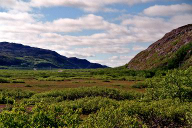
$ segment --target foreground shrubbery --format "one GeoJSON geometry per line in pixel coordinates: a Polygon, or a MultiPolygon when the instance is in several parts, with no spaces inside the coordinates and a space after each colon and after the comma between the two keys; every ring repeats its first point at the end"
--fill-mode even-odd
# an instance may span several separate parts
{"type": "Polygon", "coordinates": [[[147,88],[145,93],[141,93],[122,91],[115,89],[96,87],[77,88],[39,93],[36,94],[28,91],[14,90],[0,90],[0,102],[4,104],[11,103],[14,105],[4,108],[0,114],[0,127],[37,127],[41,128],[48,127],[87,128],[148,128],[166,127],[173,128],[179,128],[184,127],[188,128],[192,127],[192,68],[185,70],[174,70],[170,71],[164,76],[155,77],[142,82],[137,83],[132,87],[141,88],[147,88]],[[14,103],[16,99],[20,101],[15,103],[14,103]]]}
{"type": "Polygon", "coordinates": [[[89,98],[72,102],[70,103],[69,101],[56,104],[48,105],[44,103],[37,104],[31,108],[26,106],[17,106],[13,107],[11,111],[5,110],[0,114],[0,126],[5,127],[15,127],[13,126],[22,127],[60,127],[58,126],[67,127],[86,127],[90,128],[95,127],[103,128],[107,127],[111,128],[120,127],[156,127],[182,127],[191,125],[192,114],[192,103],[183,103],[178,100],[171,100],[171,99],[156,101],[148,102],[126,101],[120,101],[112,100],[107,98],[103,99],[98,97],[89,99],[89,98]],[[87,118],[81,116],[86,114],[90,114],[87,118]],[[85,104],[82,103],[85,101],[85,104]]]}
{"type": "Polygon", "coordinates": [[[192,67],[188,69],[183,71],[184,70],[175,70],[168,72],[168,73],[161,81],[151,80],[150,83],[148,83],[150,87],[150,89],[148,89],[146,98],[151,98],[151,100],[167,99],[168,98],[173,99],[177,98],[181,100],[182,101],[192,101],[192,67]]]}
{"type": "Polygon", "coordinates": [[[80,126],[80,127],[85,128],[128,128],[126,127],[134,128],[138,128],[140,127],[145,128],[147,127],[143,122],[138,120],[136,117],[132,116],[125,112],[120,108],[116,109],[113,107],[109,107],[111,108],[101,108],[98,113],[90,115],[80,126]]]}
{"type": "Polygon", "coordinates": [[[29,98],[36,93],[32,92],[33,91],[25,91],[18,89],[4,89],[2,90],[1,88],[0,93],[0,104],[7,104],[5,103],[10,104],[12,104],[16,101],[14,100],[19,100],[25,98],[29,98]]]}
{"type": "Polygon", "coordinates": [[[80,118],[79,111],[73,111],[72,109],[68,109],[62,106],[56,105],[58,106],[50,105],[52,106],[47,106],[43,104],[37,104],[37,105],[33,107],[33,109],[29,112],[25,107],[21,106],[15,107],[10,111],[4,110],[0,115],[0,127],[25,127],[29,128],[36,127],[42,128],[47,127],[73,127],[77,126],[78,123],[79,125],[80,118]]]}
{"type": "Polygon", "coordinates": [[[141,99],[139,98],[143,97],[143,93],[135,92],[131,92],[121,91],[116,89],[112,89],[100,87],[88,87],[84,88],[77,88],[69,89],[58,91],[54,91],[42,93],[37,94],[33,96],[29,99],[28,99],[23,102],[30,104],[34,104],[37,102],[46,102],[50,103],[57,102],[61,102],[65,100],[74,100],[87,97],[96,97],[101,96],[99,97],[104,97],[112,99],[121,100],[132,100],[141,99]]]}
{"type": "Polygon", "coordinates": [[[145,126],[152,127],[179,127],[192,125],[189,123],[192,116],[189,114],[192,112],[191,107],[192,104],[188,103],[184,104],[177,101],[171,100],[161,100],[163,101],[153,102],[139,102],[131,101],[121,102],[119,107],[118,108],[114,108],[114,107],[100,109],[97,114],[93,114],[88,117],[85,122],[87,122],[86,126],[93,127],[113,127],[111,128],[118,127],[126,127],[130,126],[135,127],[147,127],[145,126]]]}

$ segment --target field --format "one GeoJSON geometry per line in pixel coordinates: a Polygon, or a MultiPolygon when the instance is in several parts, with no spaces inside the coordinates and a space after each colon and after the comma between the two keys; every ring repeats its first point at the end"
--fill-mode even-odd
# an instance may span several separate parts
{"type": "Polygon", "coordinates": [[[28,128],[33,127],[41,128],[48,127],[85,128],[153,128],[168,127],[177,128],[184,127],[188,128],[192,127],[192,67],[185,70],[168,70],[134,71],[121,67],[113,69],[65,70],[42,70],[38,71],[26,70],[0,70],[0,127],[8,127],[12,128],[17,127],[24,127],[28,128]]]}

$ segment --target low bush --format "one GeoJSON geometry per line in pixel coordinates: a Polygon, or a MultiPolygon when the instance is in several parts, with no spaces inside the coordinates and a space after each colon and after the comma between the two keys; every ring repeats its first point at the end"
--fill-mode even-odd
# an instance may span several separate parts
{"type": "Polygon", "coordinates": [[[21,80],[13,80],[10,82],[15,83],[25,83],[25,81],[21,80]]]}
{"type": "Polygon", "coordinates": [[[150,127],[180,127],[187,126],[191,125],[187,122],[190,122],[192,117],[192,115],[189,116],[188,113],[192,113],[191,105],[192,105],[191,103],[184,103],[179,101],[181,100],[175,100],[168,99],[164,100],[147,102],[142,102],[128,101],[121,104],[120,108],[126,113],[130,116],[137,116],[138,119],[141,120],[150,127]]]}
{"type": "Polygon", "coordinates": [[[138,82],[134,84],[130,87],[135,88],[139,88],[140,89],[149,87],[147,86],[149,85],[145,82],[138,82]]]}
{"type": "Polygon", "coordinates": [[[37,104],[32,110],[31,112],[28,112],[26,108],[23,106],[15,107],[10,111],[5,111],[1,112],[0,117],[0,127],[28,127],[26,128],[37,127],[39,128],[44,127],[77,127],[80,121],[80,116],[79,111],[81,110],[74,111],[71,109],[66,108],[63,106],[54,106],[56,105],[47,106],[43,104],[37,104]]]}
{"type": "Polygon", "coordinates": [[[118,101],[112,99],[100,97],[87,97],[85,98],[80,99],[73,101],[64,101],[57,104],[61,105],[59,104],[64,105],[65,105],[65,107],[75,110],[80,109],[78,108],[82,109],[82,114],[86,114],[85,115],[97,112],[99,110],[102,108],[107,108],[112,106],[116,108],[120,105],[118,101]]]}
{"type": "Polygon", "coordinates": [[[147,90],[146,97],[146,99],[156,100],[163,99],[171,98],[172,99],[178,98],[182,101],[192,101],[191,96],[192,98],[192,67],[186,70],[177,70],[169,71],[165,77],[160,80],[162,81],[157,81],[153,80],[149,82],[149,85],[151,88],[147,90]]]}
{"type": "Polygon", "coordinates": [[[56,77],[50,76],[52,77],[44,78],[38,78],[38,80],[43,81],[65,81],[65,78],[61,77],[56,77]]]}
{"type": "Polygon", "coordinates": [[[28,101],[25,102],[29,102],[33,104],[37,102],[44,101],[48,101],[50,100],[52,102],[57,100],[61,102],[61,101],[68,100],[74,100],[87,97],[96,97],[101,96],[99,97],[104,97],[112,99],[121,100],[126,100],[141,99],[139,98],[143,97],[143,93],[135,92],[131,92],[121,91],[116,89],[112,89],[100,87],[83,87],[79,88],[75,88],[58,91],[53,91],[37,94],[33,95],[28,101]]]}
{"type": "Polygon", "coordinates": [[[36,93],[32,92],[33,91],[26,91],[18,89],[1,89],[0,91],[0,95],[4,97],[7,97],[15,99],[29,98],[36,93]]]}
{"type": "Polygon", "coordinates": [[[25,87],[34,87],[31,85],[25,85],[25,87]]]}
{"type": "Polygon", "coordinates": [[[11,81],[9,79],[5,78],[0,78],[0,83],[10,83],[11,81]]]}
{"type": "Polygon", "coordinates": [[[133,117],[130,116],[121,109],[117,109],[113,107],[109,107],[111,108],[101,108],[101,109],[98,113],[90,115],[80,126],[80,128],[129,128],[127,127],[134,128],[144,128],[148,127],[145,125],[140,121],[137,118],[133,117]]]}
{"type": "Polygon", "coordinates": [[[12,98],[6,97],[5,96],[1,94],[0,97],[0,104],[12,104],[16,101],[12,98]]]}

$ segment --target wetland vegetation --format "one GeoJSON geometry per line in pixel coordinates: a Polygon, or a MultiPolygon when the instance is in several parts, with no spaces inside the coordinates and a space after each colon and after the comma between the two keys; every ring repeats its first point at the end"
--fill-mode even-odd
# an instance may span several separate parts
{"type": "Polygon", "coordinates": [[[41,128],[45,127],[90,128],[135,128],[142,127],[140,128],[173,127],[191,127],[192,125],[192,75],[192,67],[185,70],[184,69],[166,70],[137,71],[126,69],[124,66],[119,68],[111,69],[93,69],[63,70],[62,72],[58,72],[58,70],[42,70],[38,71],[26,70],[0,70],[0,127],[37,127],[41,128]]]}

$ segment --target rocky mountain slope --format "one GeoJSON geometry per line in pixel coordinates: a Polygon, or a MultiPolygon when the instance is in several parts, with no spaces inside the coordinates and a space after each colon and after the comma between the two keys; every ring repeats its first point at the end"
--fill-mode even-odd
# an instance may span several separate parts
{"type": "Polygon", "coordinates": [[[32,47],[28,46],[25,46],[21,44],[10,43],[6,42],[0,42],[0,66],[3,67],[7,67],[33,68],[42,68],[40,69],[55,68],[74,69],[78,69],[97,68],[105,68],[108,66],[104,66],[96,63],[91,63],[88,61],[83,59],[73,58],[68,58],[59,54],[54,51],[37,48],[32,47]]]}
{"type": "Polygon", "coordinates": [[[164,69],[170,69],[182,67],[184,68],[187,67],[192,66],[192,24],[189,24],[173,30],[165,35],[164,37],[151,45],[145,50],[136,55],[127,65],[127,68],[132,69],[138,70],[153,69],[159,68],[164,69]]]}

